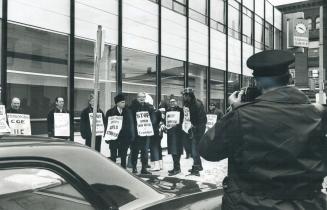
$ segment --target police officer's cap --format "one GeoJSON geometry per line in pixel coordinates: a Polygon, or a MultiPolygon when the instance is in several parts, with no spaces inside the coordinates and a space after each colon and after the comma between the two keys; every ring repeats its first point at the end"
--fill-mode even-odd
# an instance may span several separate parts
{"type": "Polygon", "coordinates": [[[192,88],[188,87],[184,89],[181,93],[184,95],[190,94],[194,94],[194,90],[192,88]]]}
{"type": "Polygon", "coordinates": [[[253,76],[260,77],[279,76],[288,73],[288,66],[292,63],[293,63],[295,59],[294,55],[290,52],[282,50],[266,50],[268,51],[263,51],[255,54],[250,57],[247,61],[247,66],[251,69],[253,69],[253,76]]]}

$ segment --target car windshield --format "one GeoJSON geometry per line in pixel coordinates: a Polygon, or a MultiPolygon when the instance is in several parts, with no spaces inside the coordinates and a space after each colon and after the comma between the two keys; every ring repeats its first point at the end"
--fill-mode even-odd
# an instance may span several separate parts
{"type": "Polygon", "coordinates": [[[60,176],[47,170],[39,169],[16,169],[14,170],[2,170],[0,174],[0,195],[25,191],[31,190],[42,189],[49,187],[53,187],[55,186],[64,184],[66,182],[60,176]]]}

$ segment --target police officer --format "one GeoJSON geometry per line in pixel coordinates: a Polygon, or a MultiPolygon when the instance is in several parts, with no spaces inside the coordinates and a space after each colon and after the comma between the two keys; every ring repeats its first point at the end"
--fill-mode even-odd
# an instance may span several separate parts
{"type": "Polygon", "coordinates": [[[327,209],[326,196],[321,194],[322,182],[327,173],[327,142],[323,131],[324,123],[322,111],[312,104],[304,93],[294,87],[287,85],[290,78],[288,67],[294,60],[294,56],[287,51],[271,50],[258,53],[250,57],[247,62],[248,67],[252,69],[256,84],[262,95],[258,96],[251,102],[241,103],[243,92],[235,92],[228,98],[232,108],[227,115],[205,134],[199,146],[201,156],[210,161],[218,161],[228,157],[228,176],[223,183],[225,193],[223,197],[222,209],[247,209],[251,210],[272,209],[294,210],[299,209],[317,210],[327,209]]]}
{"type": "Polygon", "coordinates": [[[50,137],[54,137],[67,139],[68,137],[59,136],[55,136],[54,133],[54,113],[68,113],[68,112],[64,107],[64,98],[62,97],[56,97],[55,100],[56,107],[49,111],[47,118],[48,128],[48,136],[50,137]]]}
{"type": "MultiPolygon", "coordinates": [[[[91,147],[92,134],[90,124],[89,114],[92,113],[93,113],[94,103],[94,95],[92,94],[90,94],[88,100],[88,105],[81,113],[80,131],[81,133],[82,138],[85,139],[85,144],[90,147],[91,147]]],[[[96,136],[95,146],[95,150],[99,152],[100,152],[101,148],[101,144],[102,136],[96,136]]],[[[99,108],[98,107],[97,113],[101,113],[103,121],[105,118],[103,111],[99,108]]]]}
{"type": "MultiPolygon", "coordinates": [[[[203,170],[202,164],[198,149],[198,145],[201,139],[205,132],[206,128],[207,119],[206,114],[203,103],[195,97],[194,92],[192,88],[185,88],[182,93],[183,94],[184,110],[184,117],[183,122],[185,126],[186,115],[190,117],[190,129],[188,129],[188,133],[191,144],[191,149],[193,161],[193,165],[189,172],[193,175],[200,176],[199,171],[203,170]]],[[[187,129],[182,129],[185,131],[187,129]]]]}
{"type": "Polygon", "coordinates": [[[123,94],[119,94],[114,97],[115,105],[113,108],[109,109],[106,113],[105,121],[106,123],[107,131],[111,129],[107,127],[108,123],[108,118],[112,116],[122,116],[122,126],[117,138],[113,140],[111,140],[105,141],[110,144],[109,145],[110,153],[110,159],[115,162],[116,162],[117,155],[117,151],[121,159],[121,166],[126,169],[126,163],[127,151],[131,142],[133,141],[134,137],[134,124],[132,118],[131,112],[130,111],[126,106],[125,98],[123,94]]]}

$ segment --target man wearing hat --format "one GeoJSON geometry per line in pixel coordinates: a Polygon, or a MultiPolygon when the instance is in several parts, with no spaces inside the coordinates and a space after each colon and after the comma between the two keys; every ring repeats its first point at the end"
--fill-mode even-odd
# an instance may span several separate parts
{"type": "Polygon", "coordinates": [[[321,193],[323,179],[327,174],[327,143],[323,129],[325,121],[321,110],[311,103],[306,95],[296,88],[288,85],[290,77],[288,67],[294,60],[294,56],[287,51],[271,50],[258,53],[250,57],[247,62],[248,67],[253,69],[253,75],[256,81],[257,88],[261,91],[261,95],[250,102],[244,103],[240,102],[244,91],[233,93],[229,98],[229,102],[232,108],[228,114],[205,134],[199,145],[200,155],[208,161],[218,161],[228,157],[228,176],[223,180],[224,193],[222,204],[222,209],[249,209],[253,210],[260,209],[279,209],[288,210],[303,209],[318,210],[327,209],[326,196],[321,193]]]}
{"type": "Polygon", "coordinates": [[[115,162],[116,162],[117,155],[117,151],[121,159],[121,166],[126,169],[126,163],[127,151],[130,145],[134,138],[134,124],[132,118],[131,112],[126,106],[125,99],[124,95],[120,93],[114,97],[115,105],[113,108],[109,109],[106,113],[105,119],[106,127],[106,133],[113,131],[112,133],[117,132],[112,130],[117,128],[111,128],[107,125],[110,124],[110,120],[116,120],[114,121],[122,120],[121,125],[122,125],[117,138],[112,137],[105,141],[109,143],[110,155],[110,159],[115,162]],[[119,116],[116,118],[111,118],[114,116],[119,116]]]}
{"type": "Polygon", "coordinates": [[[182,93],[183,95],[183,100],[184,104],[183,111],[184,111],[182,128],[183,128],[183,131],[189,135],[189,139],[191,142],[191,149],[193,161],[193,165],[189,172],[193,175],[200,176],[199,171],[203,170],[202,164],[198,149],[198,145],[204,133],[205,133],[207,120],[206,114],[203,103],[195,97],[194,92],[192,88],[185,88],[182,93]]]}

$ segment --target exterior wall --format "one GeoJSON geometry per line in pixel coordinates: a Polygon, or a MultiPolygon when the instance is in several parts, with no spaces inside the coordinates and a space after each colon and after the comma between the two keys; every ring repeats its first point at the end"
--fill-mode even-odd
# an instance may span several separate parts
{"type": "Polygon", "coordinates": [[[269,24],[280,30],[281,20],[277,10],[268,1],[262,0],[233,1],[211,0],[209,6],[206,0],[195,0],[188,5],[186,0],[174,1],[162,0],[161,8],[156,0],[69,0],[29,0],[2,0],[0,4],[0,16],[5,26],[0,35],[6,34],[7,38],[1,44],[3,61],[1,71],[2,102],[8,106],[12,97],[21,97],[23,109],[32,116],[32,134],[46,135],[46,119],[48,111],[54,106],[55,96],[64,96],[66,107],[70,104],[74,105],[70,112],[75,118],[71,125],[75,132],[79,133],[79,117],[82,110],[88,105],[87,98],[94,88],[94,50],[97,26],[101,24],[105,32],[103,58],[100,70],[99,106],[104,112],[114,105],[113,98],[119,89],[126,94],[128,104],[135,98],[137,92],[143,91],[149,93],[155,101],[166,103],[172,93],[182,105],[180,92],[185,86],[185,80],[196,90],[196,97],[201,99],[204,103],[213,102],[223,111],[226,107],[226,97],[232,92],[247,84],[252,73],[246,66],[246,59],[256,51],[265,50],[265,42],[264,29],[260,35],[262,38],[256,41],[263,48],[255,48],[255,26],[251,23],[256,14],[263,21],[261,25],[269,24]],[[245,24],[242,19],[245,8],[252,19],[245,24]],[[7,2],[7,20],[2,13],[2,2],[7,2]],[[251,27],[251,34],[243,34],[243,28],[251,27]],[[265,14],[265,8],[272,12],[265,14]],[[224,14],[230,10],[228,18],[224,14]],[[161,59],[161,65],[157,64],[161,59]]]}

